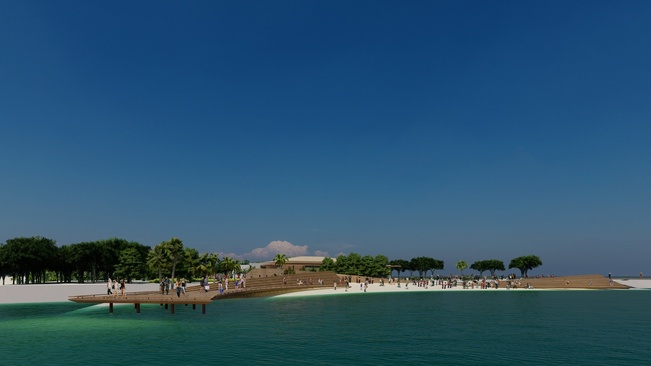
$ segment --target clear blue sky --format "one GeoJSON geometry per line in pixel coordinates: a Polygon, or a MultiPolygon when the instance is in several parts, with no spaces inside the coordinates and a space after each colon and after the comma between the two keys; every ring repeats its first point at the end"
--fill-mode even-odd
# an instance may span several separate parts
{"type": "Polygon", "coordinates": [[[502,259],[507,265],[512,257],[538,254],[545,264],[531,274],[611,273],[622,275],[651,270],[651,1],[580,1],[532,2],[510,1],[297,1],[26,2],[2,1],[0,9],[0,241],[20,236],[46,236],[61,245],[117,237],[153,246],[174,236],[202,252],[217,252],[253,260],[271,258],[278,247],[291,254],[383,254],[394,260],[425,256],[444,260],[449,273],[457,260],[502,259]]]}

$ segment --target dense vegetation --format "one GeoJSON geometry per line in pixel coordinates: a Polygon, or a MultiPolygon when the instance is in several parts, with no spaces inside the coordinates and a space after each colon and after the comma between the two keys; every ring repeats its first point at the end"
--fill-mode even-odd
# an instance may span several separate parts
{"type": "MultiPolygon", "coordinates": [[[[164,277],[194,279],[219,273],[241,272],[241,265],[249,262],[241,262],[228,257],[220,258],[214,253],[200,254],[196,249],[185,247],[180,239],[172,238],[159,244],[152,248],[138,243],[116,238],[91,242],[84,242],[58,247],[54,240],[41,237],[22,237],[8,240],[0,246],[0,275],[4,284],[5,276],[11,276],[16,284],[43,283],[47,281],[66,282],[95,282],[123,278],[130,283],[134,279],[158,279],[164,277]]],[[[385,255],[361,256],[355,252],[348,255],[340,255],[335,259],[326,257],[321,264],[321,271],[334,271],[341,274],[380,278],[389,276],[396,272],[396,277],[400,277],[402,273],[408,272],[412,278],[416,272],[420,278],[434,276],[435,270],[444,270],[444,262],[430,257],[417,257],[410,260],[397,259],[389,261],[385,255]]],[[[518,268],[524,278],[531,269],[542,266],[542,261],[535,254],[512,259],[508,268],[518,268]]],[[[486,270],[495,277],[495,271],[505,271],[504,262],[495,259],[472,262],[469,268],[477,271],[481,277],[486,270]]],[[[285,254],[280,253],[272,260],[280,267],[289,260],[285,254]]],[[[454,265],[461,273],[468,268],[467,262],[461,260],[454,265]]]]}
{"type": "Polygon", "coordinates": [[[199,254],[196,249],[185,247],[180,239],[173,238],[157,245],[153,248],[139,243],[116,238],[91,242],[85,242],[57,247],[54,240],[41,237],[22,237],[8,240],[0,246],[0,275],[4,284],[6,276],[11,276],[15,284],[42,283],[47,281],[83,283],[105,281],[109,278],[123,278],[130,283],[134,279],[158,279],[166,276],[173,278],[183,277],[191,279],[213,274],[240,270],[240,265],[245,263],[226,257],[220,259],[213,253],[199,254]]]}
{"type": "Polygon", "coordinates": [[[388,258],[383,255],[378,255],[374,257],[367,255],[363,257],[356,253],[351,253],[347,256],[345,255],[341,255],[336,258],[336,261],[331,258],[325,258],[322,263],[320,269],[323,271],[333,271],[337,273],[344,274],[371,277],[385,277],[390,274],[390,270],[387,266],[389,262],[388,258]]]}

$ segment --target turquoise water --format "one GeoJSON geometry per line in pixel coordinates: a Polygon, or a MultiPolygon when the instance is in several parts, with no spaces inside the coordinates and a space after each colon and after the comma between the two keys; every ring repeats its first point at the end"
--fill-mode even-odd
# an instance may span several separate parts
{"type": "Polygon", "coordinates": [[[89,306],[68,303],[0,305],[1,365],[87,365],[93,363],[104,365],[157,364],[192,365],[218,364],[389,365],[637,365],[651,362],[651,352],[648,341],[651,334],[651,290],[606,291],[518,291],[479,291],[364,294],[293,298],[264,298],[221,300],[210,304],[205,315],[201,313],[201,307],[177,307],[174,316],[159,305],[143,305],[139,315],[132,306],[116,306],[113,314],[108,314],[108,306],[89,306]]]}

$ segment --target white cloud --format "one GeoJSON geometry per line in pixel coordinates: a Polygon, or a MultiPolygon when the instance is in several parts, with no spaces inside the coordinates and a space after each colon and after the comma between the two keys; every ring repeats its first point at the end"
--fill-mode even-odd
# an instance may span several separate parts
{"type": "Polygon", "coordinates": [[[218,256],[222,259],[226,257],[228,257],[236,260],[240,260],[245,259],[243,255],[239,255],[234,253],[230,253],[218,252],[218,256]]]}
{"type": "Polygon", "coordinates": [[[330,257],[328,253],[328,252],[318,250],[317,249],[314,253],[315,256],[319,256],[330,257]]]}
{"type": "Polygon", "coordinates": [[[304,256],[309,255],[322,256],[329,257],[328,252],[317,250],[311,255],[308,251],[308,245],[298,246],[300,245],[295,245],[287,241],[272,241],[264,247],[254,249],[250,252],[242,254],[218,252],[219,258],[229,257],[238,260],[248,259],[253,262],[262,261],[271,261],[278,254],[284,254],[288,257],[304,256]]]}
{"type": "Polygon", "coordinates": [[[284,254],[288,257],[301,256],[308,255],[308,245],[298,246],[286,241],[273,241],[262,248],[256,248],[249,253],[241,256],[249,258],[252,260],[271,260],[278,254],[284,254]]]}

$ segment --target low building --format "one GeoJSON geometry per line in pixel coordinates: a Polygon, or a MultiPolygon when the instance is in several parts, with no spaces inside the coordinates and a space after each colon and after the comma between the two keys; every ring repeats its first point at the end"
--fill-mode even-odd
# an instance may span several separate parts
{"type": "MultiPolygon", "coordinates": [[[[279,269],[284,270],[291,269],[295,272],[302,271],[318,271],[320,268],[323,261],[326,257],[322,256],[299,256],[297,257],[290,257],[280,269],[273,261],[264,262],[260,263],[260,269],[279,269]]],[[[337,261],[334,257],[332,261],[337,261]]]]}

